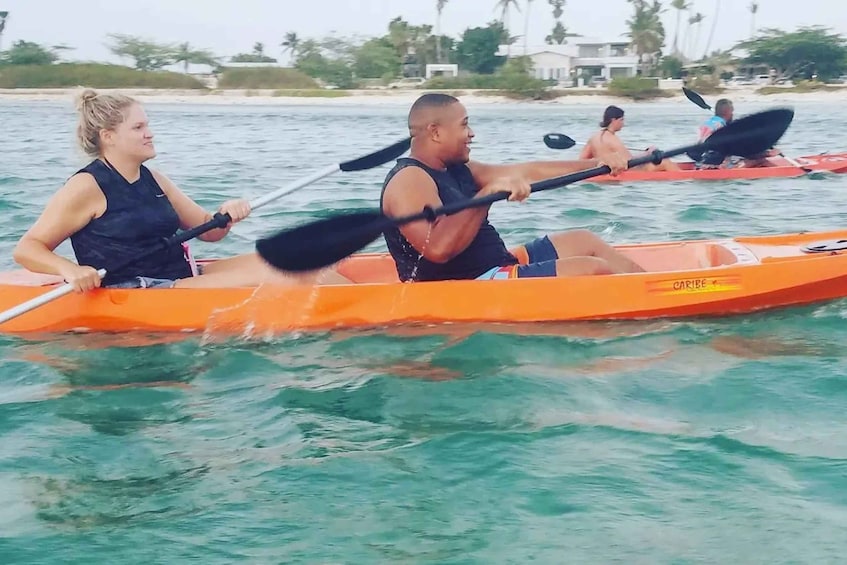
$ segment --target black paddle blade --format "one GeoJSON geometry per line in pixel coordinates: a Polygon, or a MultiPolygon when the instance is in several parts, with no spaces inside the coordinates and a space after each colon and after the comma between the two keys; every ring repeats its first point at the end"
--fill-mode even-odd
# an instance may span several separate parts
{"type": "Polygon", "coordinates": [[[411,140],[411,136],[382,149],[365,156],[354,159],[340,164],[339,166],[340,170],[345,172],[360,171],[374,168],[398,158],[410,148],[411,140]]]}
{"type": "Polygon", "coordinates": [[[342,214],[279,232],[256,242],[256,252],[268,263],[279,270],[293,272],[310,271],[331,265],[365,247],[377,239],[385,229],[392,225],[392,221],[378,211],[364,211],[342,214]]]}
{"type": "Polygon", "coordinates": [[[549,133],[544,136],[543,140],[546,146],[552,149],[558,149],[562,150],[571,148],[577,143],[570,137],[560,133],[549,133]]]}
{"type": "Polygon", "coordinates": [[[687,88],[683,86],[682,89],[685,96],[692,102],[698,106],[703,109],[711,109],[711,107],[698,93],[687,88]]]}
{"type": "Polygon", "coordinates": [[[735,155],[743,157],[750,157],[772,148],[783,135],[793,120],[794,114],[793,108],[777,108],[749,115],[734,121],[716,131],[703,142],[704,149],[714,149],[727,155],[735,155]]]}

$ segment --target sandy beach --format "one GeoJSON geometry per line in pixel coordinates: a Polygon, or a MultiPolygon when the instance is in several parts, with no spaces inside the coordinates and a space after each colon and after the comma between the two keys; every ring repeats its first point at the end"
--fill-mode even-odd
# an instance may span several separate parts
{"type": "MultiPolygon", "coordinates": [[[[404,90],[365,90],[347,91],[347,96],[285,96],[274,90],[220,90],[210,91],[126,88],[122,89],[98,89],[104,92],[119,92],[134,96],[145,102],[232,105],[396,105],[407,106],[427,90],[414,89],[404,90]]],[[[516,100],[482,91],[464,90],[457,93],[466,105],[506,104],[561,105],[653,104],[672,101],[676,98],[683,98],[681,91],[674,91],[674,96],[641,101],[607,95],[592,89],[587,89],[581,92],[575,92],[547,101],[516,100]]],[[[769,104],[789,104],[799,102],[833,102],[844,99],[847,94],[847,86],[829,91],[799,92],[790,92],[762,95],[753,88],[729,88],[719,95],[711,97],[728,97],[738,103],[752,103],[765,101],[769,104]]],[[[0,100],[55,101],[72,100],[80,89],[0,89],[0,100]]]]}

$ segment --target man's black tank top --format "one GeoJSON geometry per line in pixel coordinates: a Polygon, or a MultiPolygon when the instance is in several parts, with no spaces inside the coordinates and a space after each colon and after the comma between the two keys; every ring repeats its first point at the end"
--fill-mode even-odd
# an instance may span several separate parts
{"type": "Polygon", "coordinates": [[[90,221],[87,225],[70,237],[71,242],[78,264],[107,269],[107,275],[102,282],[103,286],[140,276],[175,280],[192,276],[192,272],[181,245],[172,245],[116,271],[112,270],[125,261],[142,254],[176,233],[180,225],[177,213],[149,170],[142,165],[139,180],[130,184],[123,176],[99,159],[95,159],[75,174],[86,172],[93,176],[106,199],[106,210],[103,215],[90,221]]]}
{"type": "MultiPolygon", "coordinates": [[[[390,253],[395,261],[399,278],[404,282],[409,280],[424,281],[455,279],[474,279],[493,267],[512,265],[519,263],[514,255],[509,252],[495,228],[490,225],[486,217],[474,239],[466,249],[445,263],[435,263],[426,259],[407,241],[398,228],[393,227],[385,231],[383,235],[390,253]]],[[[474,197],[478,189],[470,170],[465,164],[448,167],[446,171],[436,170],[413,158],[400,158],[387,176],[383,184],[380,202],[381,209],[385,189],[392,178],[401,170],[409,166],[417,166],[426,171],[436,184],[439,196],[443,204],[466,200],[474,197]]]]}

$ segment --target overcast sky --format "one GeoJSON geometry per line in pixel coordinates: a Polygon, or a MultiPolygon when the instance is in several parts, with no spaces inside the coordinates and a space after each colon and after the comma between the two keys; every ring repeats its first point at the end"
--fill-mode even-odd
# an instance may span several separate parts
{"type": "MultiPolygon", "coordinates": [[[[220,57],[250,51],[256,41],[264,42],[267,54],[281,58],[279,45],[287,31],[296,31],[300,37],[319,37],[329,34],[371,36],[384,34],[389,20],[400,14],[413,24],[435,23],[436,0],[48,0],[0,0],[0,10],[10,11],[1,46],[6,49],[14,40],[22,39],[50,45],[65,44],[75,49],[64,56],[69,59],[119,62],[104,45],[110,32],[135,35],[159,42],[190,42],[193,46],[209,49],[220,57]]],[[[847,4],[842,0],[759,0],[756,27],[775,27],[790,30],[802,25],[828,24],[834,31],[847,35],[847,4]]],[[[626,31],[626,20],[633,10],[628,0],[567,0],[562,20],[570,32],[617,42],[626,31]]],[[[748,0],[692,0],[693,9],[706,15],[699,36],[698,57],[704,51],[714,18],[716,5],[720,5],[710,50],[727,47],[749,35],[751,20],[748,0]]],[[[449,0],[441,18],[444,35],[457,36],[467,27],[482,25],[498,16],[494,9],[497,0],[449,0]]],[[[534,0],[531,5],[529,43],[541,44],[554,25],[548,0],[534,0]]],[[[510,27],[512,35],[523,35],[526,0],[520,0],[521,12],[513,15],[510,27]]],[[[664,15],[668,46],[672,43],[676,18],[675,11],[669,8],[664,15]]],[[[670,0],[662,2],[668,8],[670,0]]]]}

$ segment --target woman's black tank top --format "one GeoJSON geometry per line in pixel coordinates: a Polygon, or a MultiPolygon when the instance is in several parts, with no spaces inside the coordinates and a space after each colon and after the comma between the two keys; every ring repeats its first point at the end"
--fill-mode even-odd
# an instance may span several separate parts
{"type": "Polygon", "coordinates": [[[104,286],[139,276],[169,279],[173,280],[192,276],[192,272],[181,245],[173,245],[118,270],[114,270],[127,260],[146,252],[177,232],[180,226],[178,215],[148,168],[142,165],[140,179],[131,184],[118,172],[99,159],[95,159],[75,174],[86,172],[93,176],[106,199],[106,211],[101,217],[93,219],[83,228],[70,237],[71,242],[78,264],[107,269],[107,275],[102,282],[104,286]]]}

